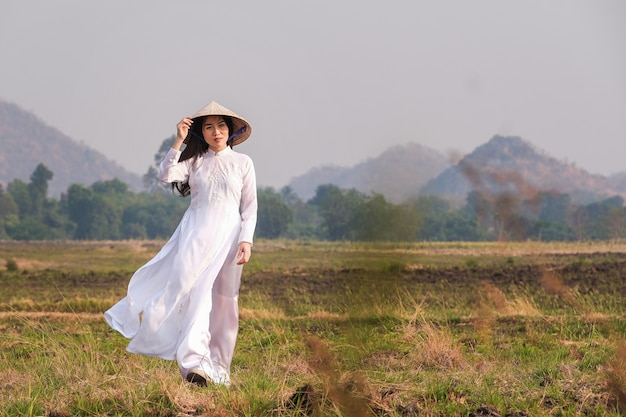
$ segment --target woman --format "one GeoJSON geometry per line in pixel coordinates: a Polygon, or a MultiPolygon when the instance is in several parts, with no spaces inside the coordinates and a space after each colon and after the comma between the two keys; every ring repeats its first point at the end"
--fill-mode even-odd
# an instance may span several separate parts
{"type": "Polygon", "coordinates": [[[105,317],[110,326],[131,340],[127,348],[129,352],[177,360],[182,376],[191,382],[205,387],[209,381],[230,386],[230,367],[238,330],[238,295],[243,264],[249,262],[257,214],[256,181],[254,167],[250,157],[232,150],[233,146],[242,143],[250,136],[251,127],[248,121],[213,101],[191,117],[182,119],[177,125],[177,134],[172,147],[160,165],[159,179],[170,184],[183,195],[191,195],[190,205],[172,236],[155,257],[135,272],[130,281],[127,296],[106,312],[105,317]],[[180,152],[184,142],[187,146],[180,152]]]}

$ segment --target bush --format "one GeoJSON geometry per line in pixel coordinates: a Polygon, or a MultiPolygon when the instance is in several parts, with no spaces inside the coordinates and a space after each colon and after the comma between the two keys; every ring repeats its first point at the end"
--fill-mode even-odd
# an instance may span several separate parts
{"type": "Polygon", "coordinates": [[[17,262],[13,259],[7,259],[5,264],[7,271],[13,272],[18,271],[18,266],[17,262]]]}

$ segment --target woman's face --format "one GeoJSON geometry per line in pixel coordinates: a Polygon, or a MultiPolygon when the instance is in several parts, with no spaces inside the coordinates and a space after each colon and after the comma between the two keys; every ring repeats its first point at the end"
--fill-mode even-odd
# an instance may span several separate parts
{"type": "Polygon", "coordinates": [[[202,134],[204,139],[212,151],[218,152],[226,148],[229,133],[227,124],[221,116],[207,116],[203,122],[202,129],[202,134]]]}

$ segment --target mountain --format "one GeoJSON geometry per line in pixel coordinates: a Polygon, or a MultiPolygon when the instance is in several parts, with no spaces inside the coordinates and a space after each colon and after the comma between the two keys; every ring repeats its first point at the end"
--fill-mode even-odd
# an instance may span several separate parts
{"type": "Polygon", "coordinates": [[[90,185],[97,181],[117,178],[128,184],[134,192],[142,188],[141,176],[129,172],[116,163],[108,159],[102,154],[82,144],[76,142],[56,129],[45,124],[33,114],[22,109],[16,105],[0,100],[0,183],[6,190],[6,184],[16,179],[28,182],[37,165],[42,163],[54,174],[49,183],[49,197],[57,198],[72,184],[90,185]]]}
{"type": "Polygon", "coordinates": [[[386,199],[397,204],[417,195],[436,195],[458,206],[463,205],[469,192],[475,190],[485,195],[493,195],[504,192],[511,192],[528,198],[540,191],[552,191],[569,194],[573,203],[586,204],[617,195],[626,198],[626,171],[607,177],[590,173],[573,164],[558,160],[519,137],[497,135],[462,158],[457,164],[452,165],[438,152],[414,143],[394,146],[375,158],[364,161],[352,167],[327,166],[313,168],[303,175],[293,179],[289,185],[304,201],[314,196],[317,186],[324,184],[333,184],[341,188],[353,188],[367,194],[374,192],[384,195],[386,199]]]}
{"type": "Polygon", "coordinates": [[[397,145],[390,148],[375,158],[366,160],[352,167],[327,166],[313,168],[306,173],[293,179],[289,185],[300,198],[307,200],[313,197],[319,185],[332,184],[345,189],[353,188],[368,195],[372,192],[382,194],[388,200],[395,203],[400,203],[411,197],[416,196],[422,186],[445,170],[450,165],[446,158],[436,151],[415,143],[410,143],[405,145],[397,145]]]}
{"type": "Polygon", "coordinates": [[[608,177],[608,181],[611,187],[622,195],[626,195],[626,172],[621,172],[612,175],[608,177]]]}
{"type": "Polygon", "coordinates": [[[430,181],[420,190],[420,194],[436,195],[458,203],[464,202],[467,193],[473,190],[489,195],[505,192],[511,192],[527,196],[537,191],[554,191],[570,194],[573,202],[584,204],[614,195],[626,196],[626,175],[615,175],[612,181],[603,176],[591,174],[573,164],[562,162],[537,149],[528,142],[518,137],[494,136],[489,142],[477,148],[471,153],[430,181]]]}

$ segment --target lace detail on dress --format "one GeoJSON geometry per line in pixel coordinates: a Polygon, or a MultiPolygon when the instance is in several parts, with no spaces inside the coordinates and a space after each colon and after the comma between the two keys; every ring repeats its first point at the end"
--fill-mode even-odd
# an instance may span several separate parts
{"type": "Polygon", "coordinates": [[[209,175],[208,180],[209,182],[214,184],[218,182],[219,182],[220,179],[218,173],[214,171],[209,175]]]}
{"type": "MultiPolygon", "coordinates": [[[[213,185],[218,185],[218,183],[222,182],[222,178],[218,170],[214,168],[210,173],[207,178],[208,182],[213,185]]],[[[222,202],[222,198],[221,193],[216,192],[212,192],[210,196],[210,201],[213,206],[218,207],[222,202]]]]}
{"type": "Polygon", "coordinates": [[[211,195],[210,200],[214,207],[220,206],[222,202],[222,198],[217,192],[213,192],[211,195]]]}

